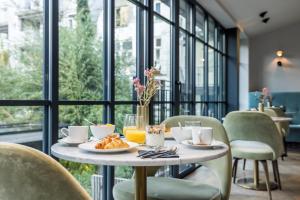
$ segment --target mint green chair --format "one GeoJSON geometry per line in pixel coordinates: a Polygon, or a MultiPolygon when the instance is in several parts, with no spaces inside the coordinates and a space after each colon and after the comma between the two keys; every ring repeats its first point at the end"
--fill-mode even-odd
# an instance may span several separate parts
{"type": "MultiPolygon", "coordinates": [[[[286,139],[288,135],[289,131],[289,122],[278,122],[276,123],[275,123],[282,137],[284,148],[284,152],[282,156],[282,158],[287,156],[287,150],[286,139]]],[[[265,108],[265,113],[271,117],[286,117],[286,116],[282,109],[277,107],[275,108],[265,108]]]]}
{"type": "MultiPolygon", "coordinates": [[[[204,180],[194,181],[165,177],[147,177],[147,199],[150,200],[228,200],[229,198],[231,186],[231,171],[232,159],[230,149],[227,154],[221,158],[207,162],[199,163],[213,170],[219,180],[220,185],[216,187],[203,183],[204,180]]],[[[229,145],[229,142],[224,128],[220,122],[216,119],[208,117],[188,116],[175,116],[167,119],[163,122],[167,128],[178,126],[178,122],[182,122],[190,120],[200,120],[203,126],[213,127],[214,133],[214,138],[223,142],[229,145]]],[[[134,200],[134,180],[129,180],[115,185],[113,192],[114,198],[116,200],[134,200]]]]}
{"type": "Polygon", "coordinates": [[[91,200],[91,196],[86,192],[69,172],[55,160],[43,153],[32,148],[16,144],[6,143],[0,143],[0,199],[3,200],[91,200]]]}
{"type": "Polygon", "coordinates": [[[234,183],[235,181],[238,160],[240,159],[255,160],[254,172],[255,172],[254,178],[255,182],[254,184],[256,188],[253,189],[258,189],[259,182],[258,175],[258,162],[262,163],[265,172],[266,180],[266,186],[269,193],[269,199],[272,199],[270,188],[269,179],[269,174],[267,164],[268,160],[272,161],[273,166],[275,173],[275,180],[278,184],[278,186],[281,190],[281,186],[278,168],[278,164],[277,159],[282,155],[283,149],[283,144],[281,136],[275,124],[271,118],[266,114],[261,112],[247,111],[236,111],[228,114],[224,121],[224,126],[228,135],[234,160],[233,172],[234,176],[234,183]]]}

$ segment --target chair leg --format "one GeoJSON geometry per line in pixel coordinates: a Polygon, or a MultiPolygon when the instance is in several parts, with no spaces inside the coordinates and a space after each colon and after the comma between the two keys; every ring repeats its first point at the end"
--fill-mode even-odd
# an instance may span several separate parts
{"type": "Polygon", "coordinates": [[[274,164],[273,171],[275,166],[275,170],[276,176],[277,181],[276,181],[278,185],[278,189],[281,190],[282,190],[281,182],[280,175],[279,171],[278,162],[279,161],[276,160],[272,161],[273,166],[274,164]]]}
{"type": "Polygon", "coordinates": [[[236,183],[236,176],[238,165],[238,163],[239,159],[237,158],[236,157],[234,161],[234,165],[233,168],[234,166],[233,175],[233,183],[236,183]]]}
{"type": "Polygon", "coordinates": [[[243,162],[243,169],[245,172],[246,160],[247,159],[244,159],[243,162]]]}
{"type": "Polygon", "coordinates": [[[266,160],[263,160],[259,162],[263,163],[262,164],[264,169],[266,180],[266,184],[267,190],[269,194],[269,200],[272,200],[272,197],[270,187],[269,174],[267,162],[266,160]]]}
{"type": "Polygon", "coordinates": [[[272,161],[272,165],[274,178],[274,181],[278,184],[277,174],[276,165],[275,167],[275,163],[276,162],[272,161]]]}

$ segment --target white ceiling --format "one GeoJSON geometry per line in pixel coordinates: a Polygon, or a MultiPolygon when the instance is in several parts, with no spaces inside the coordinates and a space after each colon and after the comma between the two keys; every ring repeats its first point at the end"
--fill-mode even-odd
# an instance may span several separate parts
{"type": "Polygon", "coordinates": [[[300,0],[198,0],[199,3],[221,23],[228,28],[235,27],[237,26],[249,36],[253,36],[257,35],[277,29],[293,23],[300,22],[300,0]],[[264,11],[268,11],[267,16],[271,18],[267,24],[262,23],[259,14],[264,11]]]}

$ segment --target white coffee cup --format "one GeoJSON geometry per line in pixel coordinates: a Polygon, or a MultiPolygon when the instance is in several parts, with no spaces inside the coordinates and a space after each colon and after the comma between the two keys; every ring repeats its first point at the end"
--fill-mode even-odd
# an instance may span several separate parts
{"type": "Polygon", "coordinates": [[[208,145],[210,145],[212,143],[213,139],[213,128],[211,127],[201,127],[201,131],[200,138],[201,144],[208,145]]]}
{"type": "Polygon", "coordinates": [[[62,128],[61,130],[61,134],[66,137],[71,142],[86,142],[88,139],[88,126],[68,126],[68,128],[62,128]]]}
{"type": "Polygon", "coordinates": [[[170,130],[172,135],[176,141],[177,143],[181,143],[184,140],[188,140],[192,138],[192,130],[188,128],[184,127],[172,127],[170,130]]]}

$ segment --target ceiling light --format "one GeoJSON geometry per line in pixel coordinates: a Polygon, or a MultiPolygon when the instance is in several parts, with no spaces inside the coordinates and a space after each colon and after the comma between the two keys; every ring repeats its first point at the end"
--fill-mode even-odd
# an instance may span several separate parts
{"type": "Polygon", "coordinates": [[[267,24],[270,19],[269,17],[267,18],[265,18],[261,21],[266,24],[266,22],[267,24]]]}
{"type": "Polygon", "coordinates": [[[268,12],[269,11],[263,11],[265,12],[262,12],[258,15],[262,18],[264,18],[268,12]]]}

